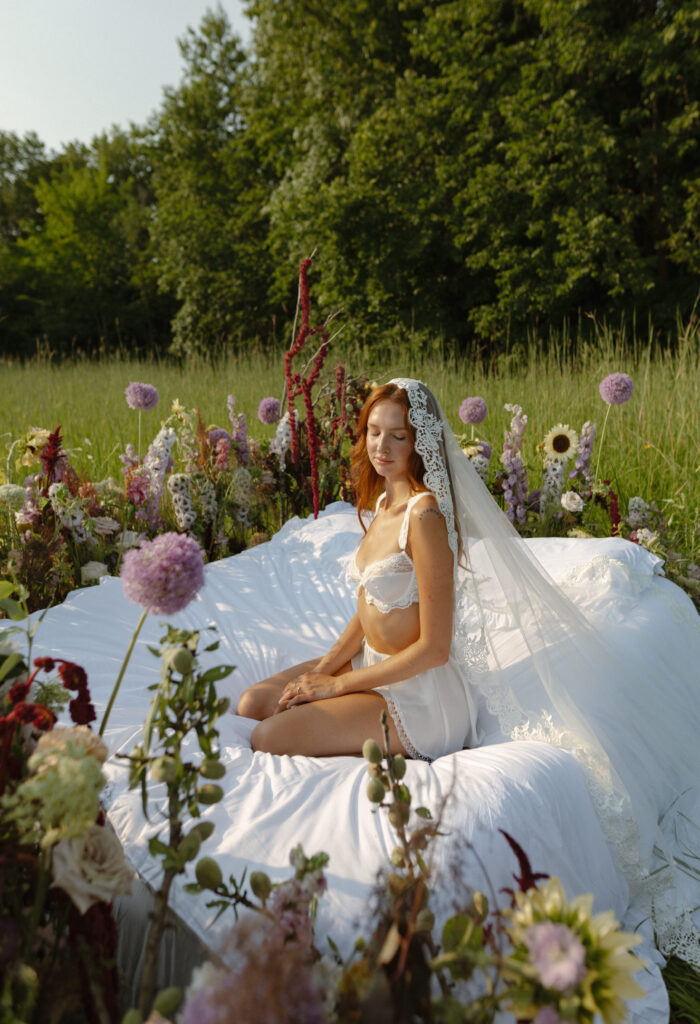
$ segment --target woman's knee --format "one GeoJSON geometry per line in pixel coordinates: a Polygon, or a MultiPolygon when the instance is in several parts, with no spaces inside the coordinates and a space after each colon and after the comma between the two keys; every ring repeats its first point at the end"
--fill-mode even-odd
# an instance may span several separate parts
{"type": "Polygon", "coordinates": [[[260,721],[251,734],[251,744],[253,751],[263,752],[278,755],[290,753],[287,745],[275,719],[270,718],[260,721]]]}
{"type": "Polygon", "coordinates": [[[266,717],[266,705],[269,698],[259,689],[255,685],[245,690],[238,701],[237,710],[237,714],[242,717],[253,719],[260,721],[266,717]]]}

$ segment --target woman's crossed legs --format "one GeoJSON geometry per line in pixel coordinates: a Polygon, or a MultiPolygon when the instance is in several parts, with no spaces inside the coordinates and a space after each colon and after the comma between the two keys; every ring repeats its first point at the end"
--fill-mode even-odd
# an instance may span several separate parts
{"type": "MultiPolygon", "coordinates": [[[[287,684],[314,667],[320,659],[314,659],[277,674],[247,689],[240,698],[237,710],[239,715],[257,719],[259,723],[253,731],[250,741],[254,750],[277,754],[297,754],[311,756],[359,755],[366,738],[374,738],[383,748],[383,733],[380,720],[381,712],[387,710],[386,700],[375,691],[365,691],[296,705],[284,711],[279,712],[279,700],[287,684]]],[[[388,716],[390,746],[392,753],[406,753],[392,718],[388,716]]],[[[349,662],[335,674],[339,675],[352,670],[349,662]]]]}

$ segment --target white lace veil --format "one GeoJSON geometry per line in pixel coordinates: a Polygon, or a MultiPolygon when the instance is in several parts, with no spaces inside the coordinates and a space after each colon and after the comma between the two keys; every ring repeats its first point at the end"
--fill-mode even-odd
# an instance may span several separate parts
{"type": "Polygon", "coordinates": [[[503,737],[542,740],[570,750],[581,763],[604,831],[629,882],[633,898],[653,915],[659,945],[700,966],[700,948],[690,915],[700,901],[698,829],[689,840],[685,812],[700,775],[698,702],[688,706],[688,686],[660,663],[616,650],[613,634],[592,625],[541,566],[495,502],[458,443],[433,393],[419,381],[399,377],[390,382],[405,390],[410,404],[409,419],[416,433],[415,446],[425,465],[424,484],[433,492],[447,524],[449,542],[455,556],[455,650],[464,670],[481,692],[488,714],[496,717],[503,737]],[[677,830],[684,829],[696,862],[679,887],[679,857],[688,868],[688,855],[679,833],[668,830],[673,813],[677,830]],[[682,887],[686,895],[680,911],[671,899],[682,887]],[[635,692],[635,681],[644,681],[642,704],[635,692]]]}

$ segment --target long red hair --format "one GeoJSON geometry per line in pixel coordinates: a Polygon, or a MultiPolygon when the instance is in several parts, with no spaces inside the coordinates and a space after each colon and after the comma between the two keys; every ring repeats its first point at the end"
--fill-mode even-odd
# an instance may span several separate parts
{"type": "MultiPolygon", "coordinates": [[[[365,533],[367,529],[362,517],[363,512],[373,510],[377,499],[383,489],[383,478],[379,476],[369,460],[366,442],[369,417],[374,407],[381,401],[393,401],[402,406],[404,413],[404,422],[415,443],[415,431],[409,420],[408,414],[410,407],[407,392],[394,383],[389,383],[374,389],[363,406],[358,421],[358,439],[351,452],[351,470],[359,520],[365,533]]],[[[409,460],[409,484],[413,492],[428,491],[423,482],[425,470],[421,456],[414,449],[409,460]]]]}

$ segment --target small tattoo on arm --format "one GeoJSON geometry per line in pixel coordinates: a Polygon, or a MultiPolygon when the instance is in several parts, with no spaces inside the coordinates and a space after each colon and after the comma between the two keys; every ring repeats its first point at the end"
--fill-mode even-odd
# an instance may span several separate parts
{"type": "Polygon", "coordinates": [[[442,513],[438,509],[430,507],[426,509],[418,511],[416,514],[418,519],[422,519],[428,517],[435,517],[442,518],[442,513]]]}

